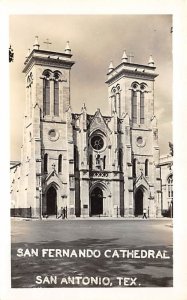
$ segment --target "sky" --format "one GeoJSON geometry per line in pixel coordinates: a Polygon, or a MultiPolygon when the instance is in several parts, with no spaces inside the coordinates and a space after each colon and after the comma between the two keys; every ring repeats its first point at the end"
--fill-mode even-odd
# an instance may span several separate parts
{"type": "Polygon", "coordinates": [[[105,82],[109,64],[112,59],[114,67],[120,63],[124,50],[129,54],[133,54],[132,62],[142,64],[147,64],[151,54],[155,62],[156,72],[160,75],[156,78],[155,87],[155,114],[158,120],[160,154],[167,154],[169,151],[168,142],[172,140],[172,35],[171,31],[172,23],[172,15],[12,15],[9,19],[9,40],[11,45],[14,50],[14,62],[9,64],[10,72],[10,120],[11,160],[20,160],[20,148],[22,144],[23,123],[25,104],[25,80],[22,72],[26,55],[29,47],[31,50],[36,35],[39,37],[40,49],[56,51],[63,52],[65,48],[66,41],[70,41],[70,45],[75,63],[71,72],[71,104],[73,112],[79,112],[84,102],[87,108],[88,113],[94,113],[98,107],[105,116],[109,113],[108,106],[108,91],[105,82]],[[52,44],[48,46],[44,43],[48,38],[52,44]]]}

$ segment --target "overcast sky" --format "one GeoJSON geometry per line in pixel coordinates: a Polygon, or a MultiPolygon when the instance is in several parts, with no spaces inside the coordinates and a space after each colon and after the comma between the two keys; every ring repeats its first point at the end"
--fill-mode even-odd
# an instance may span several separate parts
{"type": "Polygon", "coordinates": [[[83,103],[86,104],[88,112],[93,114],[99,106],[103,114],[108,114],[107,86],[105,83],[106,75],[110,61],[112,60],[115,68],[120,62],[124,49],[126,49],[127,54],[134,54],[133,62],[147,65],[150,54],[153,56],[159,77],[156,78],[155,91],[155,113],[158,119],[159,139],[161,154],[169,153],[168,142],[172,140],[172,36],[171,32],[172,18],[170,15],[93,15],[86,16],[38,15],[10,16],[10,42],[14,50],[15,56],[14,62],[10,64],[10,100],[11,132],[11,160],[20,160],[20,148],[22,144],[23,120],[25,105],[25,86],[24,75],[22,71],[27,50],[32,47],[35,35],[39,35],[40,49],[46,49],[46,44],[44,44],[47,38],[52,42],[49,49],[55,51],[64,51],[67,39],[69,39],[75,64],[72,68],[71,79],[71,105],[74,112],[79,112],[83,103]]]}

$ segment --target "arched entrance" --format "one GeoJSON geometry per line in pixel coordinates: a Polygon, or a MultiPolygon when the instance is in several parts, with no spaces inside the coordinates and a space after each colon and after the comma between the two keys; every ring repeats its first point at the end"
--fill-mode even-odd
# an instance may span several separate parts
{"type": "Polygon", "coordinates": [[[97,187],[96,188],[95,187],[91,193],[91,215],[102,215],[103,213],[103,193],[101,189],[102,188],[97,187]]]}
{"type": "Polygon", "coordinates": [[[142,215],[143,215],[143,193],[142,189],[139,188],[136,192],[135,195],[135,208],[134,212],[135,216],[142,215]]]}
{"type": "Polygon", "coordinates": [[[46,195],[47,209],[47,215],[56,215],[57,211],[57,194],[56,190],[52,185],[48,190],[46,195]]]}

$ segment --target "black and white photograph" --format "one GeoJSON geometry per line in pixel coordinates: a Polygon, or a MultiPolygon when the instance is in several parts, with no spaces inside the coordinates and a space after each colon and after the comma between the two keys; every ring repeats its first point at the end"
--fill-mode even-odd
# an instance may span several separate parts
{"type": "Polygon", "coordinates": [[[120,287],[173,287],[173,243],[172,238],[173,220],[173,177],[172,106],[172,15],[84,16],[38,16],[28,15],[26,16],[10,16],[10,55],[11,123],[12,136],[11,187],[11,251],[11,283],[13,288],[120,287]],[[18,34],[22,29],[22,35],[18,34]]]}
{"type": "Polygon", "coordinates": [[[1,273],[5,279],[3,299],[49,299],[53,298],[70,299],[133,299],[166,298],[184,300],[186,294],[183,288],[186,261],[184,253],[185,247],[184,192],[180,187],[184,181],[185,157],[178,152],[185,147],[186,140],[181,138],[185,116],[184,96],[180,86],[184,86],[179,66],[182,61],[186,66],[180,32],[184,27],[184,20],[179,18],[181,10],[167,9],[163,4],[163,9],[127,9],[120,3],[118,10],[112,5],[100,10],[90,3],[84,8],[59,5],[59,10],[49,8],[53,6],[46,1],[46,9],[41,5],[36,8],[25,9],[17,6],[6,9],[2,13],[5,23],[3,40],[7,47],[7,62],[1,78],[9,83],[3,87],[7,92],[1,100],[9,99],[5,105],[1,120],[3,134],[2,138],[7,146],[7,169],[3,176],[5,194],[1,185],[3,204],[6,209],[2,222],[5,232],[2,236],[2,251],[5,255],[1,273]],[[182,161],[180,172],[178,161],[182,161]]]}

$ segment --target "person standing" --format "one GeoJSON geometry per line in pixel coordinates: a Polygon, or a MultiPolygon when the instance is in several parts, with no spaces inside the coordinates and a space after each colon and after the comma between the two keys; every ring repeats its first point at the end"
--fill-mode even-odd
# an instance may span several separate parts
{"type": "Polygon", "coordinates": [[[67,218],[66,217],[66,208],[64,206],[63,211],[63,219],[67,218]]]}
{"type": "Polygon", "coordinates": [[[143,219],[146,218],[147,220],[147,211],[145,207],[143,210],[143,219]]]}
{"type": "Polygon", "coordinates": [[[60,216],[59,214],[58,219],[61,218],[63,219],[63,207],[61,207],[60,216]]]}

